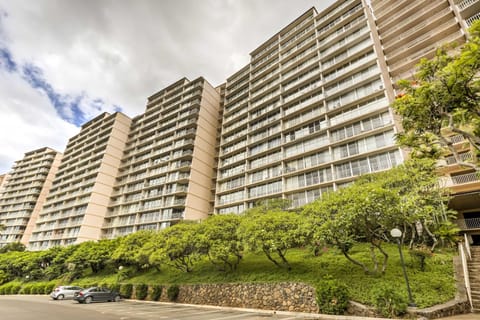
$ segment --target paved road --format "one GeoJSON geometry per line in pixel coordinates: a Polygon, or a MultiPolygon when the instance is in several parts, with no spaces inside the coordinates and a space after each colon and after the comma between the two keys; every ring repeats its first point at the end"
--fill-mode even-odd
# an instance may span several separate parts
{"type": "Polygon", "coordinates": [[[299,319],[306,319],[310,318],[299,314],[274,314],[270,311],[263,312],[259,311],[248,311],[223,308],[192,306],[173,304],[140,302],[136,301],[123,301],[116,303],[105,303],[79,304],[71,300],[55,301],[46,296],[35,296],[0,296],[0,320],[54,320],[58,319],[75,320],[93,319],[98,320],[176,320],[261,320],[276,319],[280,320],[299,319]]]}
{"type": "MultiPolygon", "coordinates": [[[[0,320],[130,320],[258,320],[289,320],[298,319],[345,320],[380,320],[380,318],[370,318],[313,314],[279,312],[275,314],[271,311],[252,310],[176,304],[164,303],[157,303],[138,301],[126,301],[105,303],[79,304],[71,300],[53,301],[47,296],[32,296],[12,295],[10,296],[0,296],[0,320]]],[[[465,314],[441,319],[443,320],[480,320],[480,314],[465,314]]]]}

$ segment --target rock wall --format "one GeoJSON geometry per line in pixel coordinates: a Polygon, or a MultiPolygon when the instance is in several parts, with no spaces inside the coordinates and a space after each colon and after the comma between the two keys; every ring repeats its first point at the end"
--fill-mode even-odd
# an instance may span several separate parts
{"type": "MultiPolygon", "coordinates": [[[[308,285],[301,283],[280,283],[250,284],[247,283],[243,284],[215,284],[179,285],[179,294],[176,302],[180,303],[206,305],[273,310],[283,311],[306,312],[314,313],[318,312],[318,308],[315,297],[315,289],[308,285]]],[[[160,301],[168,301],[167,294],[167,288],[164,287],[160,301]]]]}

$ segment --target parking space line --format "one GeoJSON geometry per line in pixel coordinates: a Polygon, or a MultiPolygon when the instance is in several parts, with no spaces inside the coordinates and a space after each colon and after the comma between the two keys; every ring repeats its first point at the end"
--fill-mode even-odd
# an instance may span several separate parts
{"type": "Polygon", "coordinates": [[[243,313],[239,314],[237,314],[226,316],[225,317],[210,319],[213,320],[219,320],[228,319],[241,318],[247,316],[255,315],[256,316],[255,314],[250,314],[250,315],[243,313]]]}

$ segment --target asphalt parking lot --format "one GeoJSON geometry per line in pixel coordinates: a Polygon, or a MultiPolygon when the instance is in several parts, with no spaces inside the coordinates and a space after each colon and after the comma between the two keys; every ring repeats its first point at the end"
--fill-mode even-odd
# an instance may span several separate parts
{"type": "Polygon", "coordinates": [[[211,306],[198,306],[166,303],[134,301],[123,301],[120,303],[101,303],[88,305],[87,307],[95,308],[96,311],[103,313],[116,314],[122,320],[152,319],[153,320],[159,319],[208,320],[227,320],[231,319],[240,320],[281,319],[285,320],[294,319],[315,319],[307,314],[268,311],[217,307],[211,306]]]}
{"type": "MultiPolygon", "coordinates": [[[[102,320],[138,320],[142,319],[153,320],[159,319],[172,320],[251,320],[280,319],[284,320],[301,319],[346,320],[381,320],[381,318],[372,318],[301,313],[279,312],[253,309],[228,308],[209,306],[201,306],[170,303],[124,300],[120,302],[81,304],[71,300],[55,301],[44,295],[6,295],[0,297],[0,320],[23,320],[56,319],[81,320],[89,319],[102,320]]],[[[479,314],[468,313],[441,319],[444,320],[479,320],[479,314]]]]}
{"type": "Polygon", "coordinates": [[[133,300],[123,300],[119,302],[111,302],[84,304],[80,304],[75,301],[69,300],[55,301],[46,296],[14,296],[0,296],[0,318],[6,320],[13,319],[18,320],[59,319],[66,315],[69,320],[82,319],[88,318],[98,320],[104,319],[135,320],[155,320],[159,319],[168,320],[254,320],[277,319],[281,320],[296,319],[318,319],[315,315],[257,310],[189,305],[170,303],[139,301],[133,300]]]}

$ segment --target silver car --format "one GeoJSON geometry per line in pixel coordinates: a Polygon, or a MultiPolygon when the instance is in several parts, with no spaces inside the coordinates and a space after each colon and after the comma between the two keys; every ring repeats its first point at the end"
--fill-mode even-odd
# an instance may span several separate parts
{"type": "Polygon", "coordinates": [[[76,292],[83,290],[83,288],[76,286],[58,286],[51,292],[50,297],[55,300],[60,300],[72,298],[76,292]]]}

